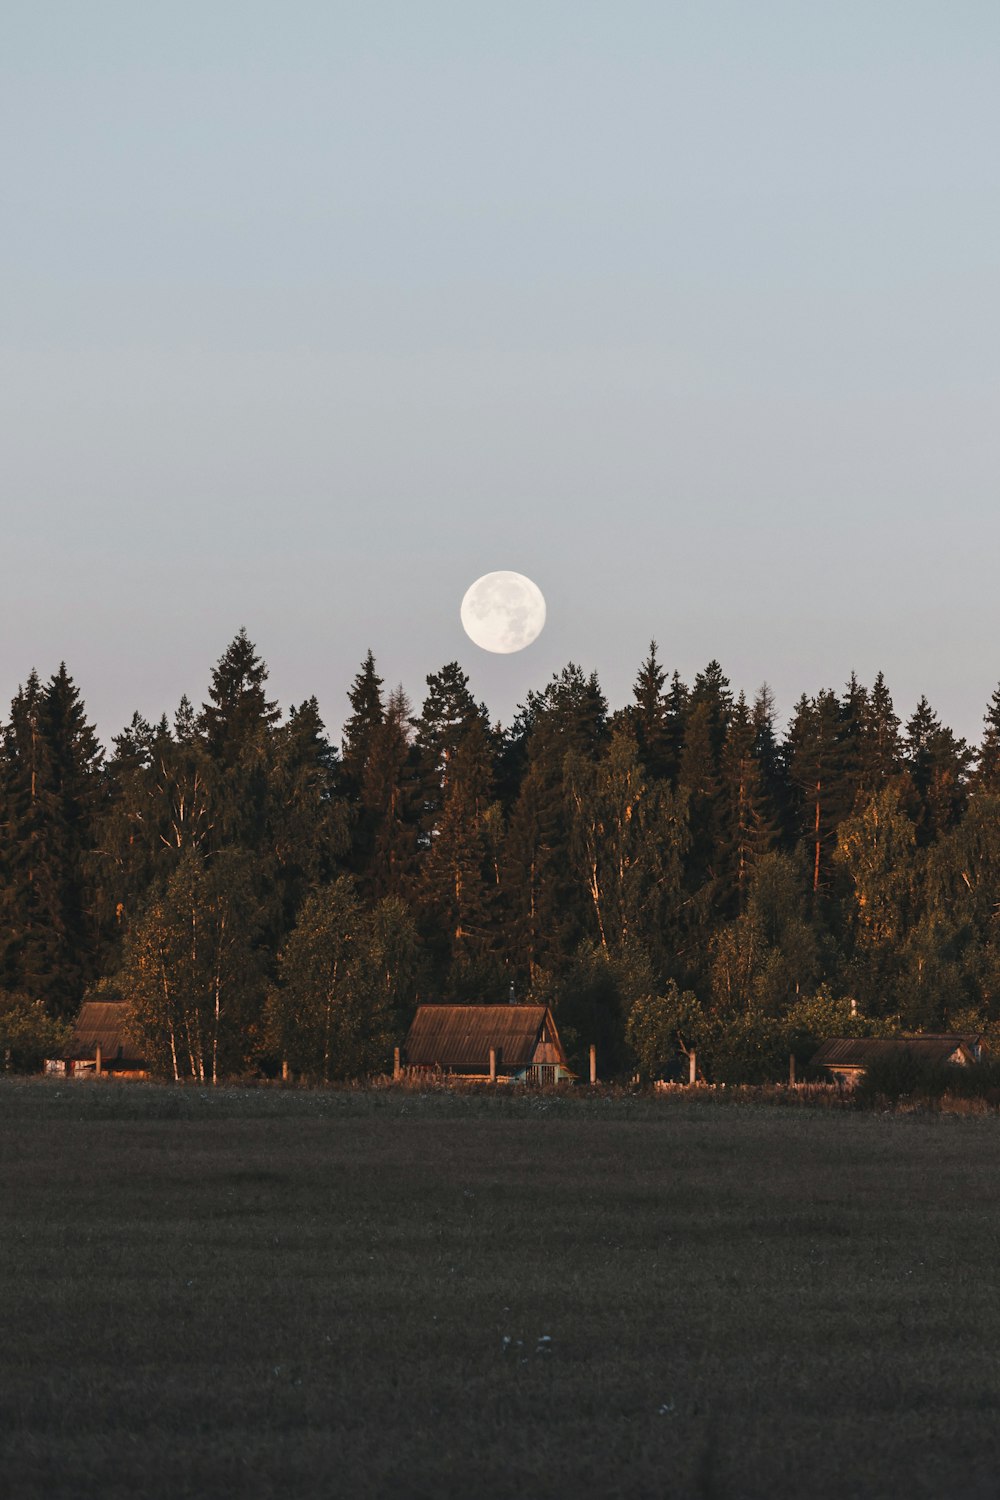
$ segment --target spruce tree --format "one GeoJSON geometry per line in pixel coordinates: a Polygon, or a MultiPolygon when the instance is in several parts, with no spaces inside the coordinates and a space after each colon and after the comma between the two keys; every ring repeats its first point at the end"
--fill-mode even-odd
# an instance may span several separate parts
{"type": "Polygon", "coordinates": [[[423,806],[421,823],[424,847],[428,847],[434,836],[448,788],[452,763],[466,737],[476,728],[483,753],[487,753],[488,716],[485,705],[477,705],[468,688],[468,678],[455,661],[427,677],[428,692],[419,718],[414,722],[415,736],[414,746],[419,765],[423,806]]]}
{"type": "Polygon", "coordinates": [[[7,845],[0,962],[3,985],[42,999],[54,1016],[71,1017],[81,1000],[85,984],[95,974],[100,940],[95,912],[95,836],[101,785],[102,752],[75,684],[63,664],[43,688],[34,671],[13,702],[3,750],[2,801],[7,845]]]}
{"type": "Polygon", "coordinates": [[[383,680],[376,672],[375,658],[369,649],[347,695],[352,711],[344,726],[340,763],[342,784],[346,795],[355,802],[360,796],[374,737],[385,716],[385,708],[382,691],[383,680]]]}
{"type": "Polygon", "coordinates": [[[270,801],[275,728],[281,716],[276,704],[267,698],[265,686],[269,671],[242,627],[212,672],[208,702],[204,704],[198,719],[198,730],[212,767],[211,779],[214,805],[215,840],[218,845],[239,846],[262,855],[269,854],[270,801]]]}
{"type": "Polygon", "coordinates": [[[905,761],[917,799],[916,814],[918,843],[928,845],[958,823],[966,806],[969,774],[974,758],[964,739],[956,739],[951,730],[943,725],[923,695],[906,727],[905,744],[905,761]]]}
{"type": "Polygon", "coordinates": [[[375,898],[400,895],[408,891],[415,875],[421,806],[420,801],[419,768],[411,740],[410,705],[401,686],[389,694],[382,720],[372,735],[360,793],[362,823],[367,845],[354,850],[360,857],[360,885],[364,893],[375,898]]]}
{"type": "Polygon", "coordinates": [[[418,894],[433,948],[445,964],[468,976],[497,945],[497,884],[491,873],[490,814],[498,810],[492,799],[492,773],[490,751],[484,726],[478,716],[450,756],[441,809],[430,845],[423,857],[418,894]]]}
{"type": "Polygon", "coordinates": [[[696,674],[688,705],[689,713],[701,705],[705,707],[710,746],[715,768],[718,766],[733,705],[733,697],[729,681],[725,676],[718,661],[713,659],[702,672],[696,674]]]}
{"type": "Polygon", "coordinates": [[[900,721],[894,710],[893,702],[883,674],[879,671],[867,699],[862,738],[862,758],[860,788],[864,793],[871,795],[880,791],[885,784],[900,774],[901,762],[900,721]]]}
{"type": "Polygon", "coordinates": [[[751,877],[758,862],[776,843],[776,827],[758,755],[758,738],[761,729],[741,692],[732,712],[721,757],[720,778],[720,813],[721,873],[724,884],[724,900],[730,911],[743,911],[751,877]]]}
{"type": "Polygon", "coordinates": [[[516,975],[526,974],[533,990],[540,984],[544,973],[560,966],[587,930],[586,894],[573,876],[570,854],[571,806],[566,777],[568,756],[579,762],[596,761],[605,742],[607,705],[595,674],[587,676],[572,662],[552,678],[543,693],[531,693],[521,719],[524,725],[526,770],[512,811],[505,853],[504,891],[510,917],[511,966],[516,975]]]}
{"type": "Polygon", "coordinates": [[[246,752],[248,747],[267,735],[281,717],[276,702],[267,699],[265,687],[269,671],[242,627],[213,670],[209,690],[209,703],[203,704],[198,724],[211,758],[226,767],[234,765],[246,752]]]}
{"type": "Polygon", "coordinates": [[[337,788],[337,754],[326,734],[315,696],[291,708],[286,723],[275,730],[270,790],[270,842],[275,861],[275,875],[281,890],[281,930],[286,932],[310,887],[333,877],[339,861],[348,854],[349,828],[346,808],[337,788]]]}
{"type": "Polygon", "coordinates": [[[827,889],[838,823],[851,811],[854,790],[844,772],[840,705],[835,691],[823,690],[813,700],[803,696],[797,705],[789,729],[785,747],[797,831],[806,852],[810,871],[810,885],[815,899],[827,889]]]}
{"type": "Polygon", "coordinates": [[[993,794],[1000,791],[1000,684],[992,696],[984,718],[984,732],[978,755],[978,763],[974,779],[976,790],[993,794]]]}
{"type": "Polygon", "coordinates": [[[669,702],[664,690],[666,674],[658,659],[656,640],[650,641],[649,654],[641,665],[633,689],[634,704],[630,716],[639,756],[647,776],[657,779],[673,779],[677,771],[676,741],[671,731],[669,702]]]}

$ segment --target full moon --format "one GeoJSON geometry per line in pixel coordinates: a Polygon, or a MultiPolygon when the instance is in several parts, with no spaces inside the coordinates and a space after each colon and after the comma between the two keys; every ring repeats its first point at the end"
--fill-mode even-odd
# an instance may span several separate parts
{"type": "Polygon", "coordinates": [[[461,604],[461,620],[466,633],[476,645],[490,652],[508,654],[522,650],[533,642],[543,629],[546,618],[546,608],[543,594],[530,579],[516,572],[499,571],[489,573],[476,580],[467,591],[461,604]]]}

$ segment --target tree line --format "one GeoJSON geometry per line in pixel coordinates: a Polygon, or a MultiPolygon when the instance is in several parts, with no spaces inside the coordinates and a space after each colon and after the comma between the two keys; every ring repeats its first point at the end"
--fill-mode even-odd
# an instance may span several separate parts
{"type": "Polygon", "coordinates": [[[883,677],[801,697],[782,735],[767,687],[750,702],[712,661],[689,685],[663,667],[654,642],[638,669],[630,703],[611,711],[596,676],[570,664],[527,698],[508,727],[493,724],[455,661],[430,674],[420,711],[385,683],[370,651],[351,683],[341,745],[333,745],[312,697],[282,716],[268,694],[266,665],[243,630],[216,664],[201,708],[184,697],[173,716],[151,724],[138,714],[104,751],[65,665],[44,683],[34,671],[16,694],[0,736],[0,1044],[16,1062],[52,1048],[85,997],[127,999],[136,1038],[160,1072],[203,1081],[282,1065],[313,1079],[350,1078],[383,1068],[420,998],[494,1002],[515,996],[551,1004],[571,1054],[597,1043],[604,1072],[659,1071],[678,1047],[695,1048],[715,1078],[768,1076],[788,1048],[832,1031],[987,1028],[1000,1018],[1000,687],[988,706],[978,748],[953,735],[923,698],[904,726],[883,677]]]}

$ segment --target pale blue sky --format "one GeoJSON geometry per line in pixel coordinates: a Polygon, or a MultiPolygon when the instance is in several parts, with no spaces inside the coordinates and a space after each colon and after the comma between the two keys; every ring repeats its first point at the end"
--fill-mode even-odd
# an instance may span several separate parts
{"type": "Polygon", "coordinates": [[[0,602],[0,713],[33,663],[46,675],[65,657],[106,737],[138,707],[149,716],[205,691],[209,669],[242,623],[259,646],[283,704],[315,691],[334,731],[364,650],[419,703],[425,675],[456,656],[498,716],[570,659],[597,669],[613,705],[624,701],[650,636],[688,679],[713,656],[750,693],[767,677],[785,713],[799,693],[884,671],[904,716],[922,691],[958,731],[975,737],[1000,669],[1000,182],[1000,9],[989,0],[651,3],[236,0],[162,4],[8,0],[0,12],[0,490],[5,564],[0,602]],[[514,657],[487,657],[463,637],[457,609],[471,579],[494,568],[529,573],[546,593],[549,623],[537,645],[514,657]]]}

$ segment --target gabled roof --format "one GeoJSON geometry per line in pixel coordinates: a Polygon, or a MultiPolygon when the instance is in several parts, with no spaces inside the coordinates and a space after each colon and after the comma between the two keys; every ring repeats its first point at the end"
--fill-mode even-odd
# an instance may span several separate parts
{"type": "Polygon", "coordinates": [[[853,1068],[864,1069],[873,1059],[903,1051],[912,1052],[928,1062],[941,1063],[946,1061],[958,1050],[964,1051],[969,1061],[975,1060],[979,1053],[981,1038],[978,1034],[921,1034],[913,1036],[889,1038],[832,1038],[823,1042],[811,1060],[813,1066],[853,1068]]]}
{"type": "Polygon", "coordinates": [[[83,1004],[75,1023],[71,1055],[73,1059],[91,1059],[95,1057],[97,1046],[101,1048],[103,1063],[124,1062],[139,1065],[143,1060],[125,1033],[126,1003],[119,1001],[90,1001],[83,1004]]]}
{"type": "Polygon", "coordinates": [[[496,1049],[498,1067],[507,1070],[530,1064],[544,1027],[564,1064],[565,1058],[551,1014],[545,1005],[465,1005],[427,1004],[419,1007],[405,1044],[405,1059],[410,1066],[451,1068],[479,1072],[488,1071],[490,1049],[496,1049]]]}

